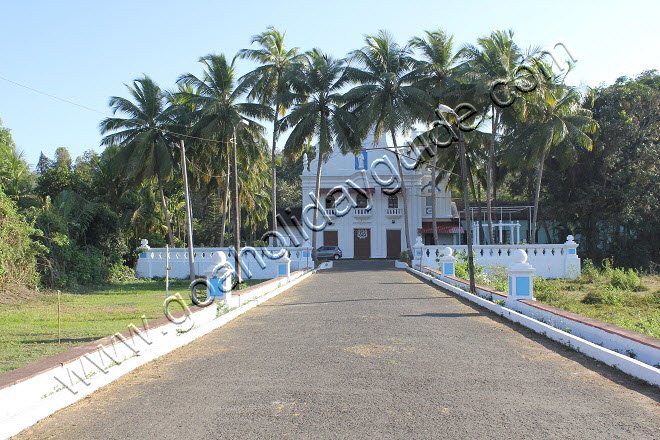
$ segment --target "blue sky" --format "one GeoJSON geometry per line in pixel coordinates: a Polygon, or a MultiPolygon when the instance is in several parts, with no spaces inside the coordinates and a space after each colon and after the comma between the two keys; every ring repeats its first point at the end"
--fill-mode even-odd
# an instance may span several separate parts
{"type": "MultiPolygon", "coordinates": [[[[568,43],[579,63],[569,78],[571,84],[609,84],[622,75],[632,76],[646,69],[660,69],[660,31],[657,25],[660,9],[658,1],[597,2],[557,1],[538,3],[478,1],[464,2],[442,0],[426,1],[273,1],[217,2],[207,1],[116,1],[109,2],[72,1],[5,2],[2,7],[0,76],[108,114],[107,100],[110,95],[125,95],[124,84],[146,72],[164,88],[171,88],[178,76],[185,72],[199,73],[198,57],[211,53],[224,53],[230,56],[249,45],[250,38],[271,24],[286,32],[288,45],[308,49],[318,47],[339,58],[363,44],[364,35],[387,28],[401,44],[426,30],[441,28],[454,35],[457,45],[469,43],[495,29],[513,29],[519,46],[549,46],[561,39],[568,43]]],[[[104,115],[52,99],[0,79],[0,117],[31,164],[36,162],[41,151],[51,157],[57,147],[66,146],[74,157],[89,149],[100,151],[98,124],[104,115]]],[[[252,66],[244,62],[238,67],[241,75],[252,66]]]]}

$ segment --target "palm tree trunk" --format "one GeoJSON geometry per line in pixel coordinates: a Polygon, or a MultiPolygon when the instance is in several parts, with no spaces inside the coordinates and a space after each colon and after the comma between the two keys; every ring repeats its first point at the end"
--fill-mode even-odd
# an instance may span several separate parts
{"type": "MultiPolygon", "coordinates": [[[[276,147],[278,123],[279,103],[278,101],[275,106],[275,112],[273,120],[273,131],[272,152],[271,156],[272,186],[271,196],[272,200],[272,232],[277,232],[277,212],[276,189],[276,147]]],[[[274,238],[273,245],[277,247],[276,238],[274,238]]],[[[279,83],[279,74],[278,76],[278,85],[279,83]]],[[[271,236],[276,237],[276,234],[271,236]]]]}
{"type": "Polygon", "coordinates": [[[223,210],[222,219],[221,234],[220,247],[224,247],[225,241],[225,232],[226,230],[229,211],[230,176],[230,172],[229,145],[227,145],[226,165],[226,169],[225,192],[223,202],[223,210]]]}
{"type": "Polygon", "coordinates": [[[404,178],[403,171],[399,154],[394,130],[391,130],[391,134],[394,148],[394,151],[397,163],[398,171],[400,177],[401,183],[401,188],[403,195],[404,223],[404,230],[406,242],[406,246],[408,253],[410,259],[413,255],[410,240],[409,228],[408,209],[408,205],[407,196],[404,178]]]}
{"type": "Polygon", "coordinates": [[[174,247],[173,236],[171,224],[168,210],[166,204],[164,195],[163,186],[159,175],[157,175],[157,181],[159,189],[160,195],[161,203],[168,232],[169,243],[171,247],[174,247]]]}
{"type": "Polygon", "coordinates": [[[467,214],[470,210],[467,177],[468,172],[467,168],[465,147],[464,145],[463,132],[458,128],[459,146],[459,152],[461,163],[461,171],[464,203],[466,215],[466,235],[468,251],[469,288],[471,293],[476,293],[474,274],[474,267],[472,243],[471,230],[471,225],[468,225],[468,221],[467,214]]]}
{"type": "Polygon", "coordinates": [[[489,240],[488,244],[492,245],[493,241],[492,207],[493,187],[494,180],[493,177],[494,157],[495,143],[495,139],[497,127],[497,112],[493,103],[491,104],[492,122],[490,146],[489,148],[487,179],[487,207],[488,229],[488,234],[489,240]]]}
{"type": "MultiPolygon", "coordinates": [[[[319,147],[319,153],[317,159],[318,160],[315,188],[315,207],[313,217],[313,226],[317,225],[319,207],[320,187],[322,167],[322,160],[319,147]]],[[[312,258],[315,268],[318,262],[317,255],[317,233],[316,226],[312,232],[312,258]]]]}
{"type": "Polygon", "coordinates": [[[532,235],[529,240],[533,243],[536,243],[536,233],[537,229],[536,225],[537,221],[541,184],[545,157],[546,153],[544,148],[541,156],[539,165],[539,169],[537,177],[536,187],[534,201],[534,211],[532,225],[532,235]]]}
{"type": "Polygon", "coordinates": [[[472,193],[475,200],[477,204],[478,217],[479,239],[479,244],[481,244],[483,239],[482,216],[482,212],[480,202],[480,197],[477,197],[477,193],[475,190],[474,182],[472,173],[468,167],[469,177],[469,181],[471,188],[472,193]]]}
{"type": "Polygon", "coordinates": [[[239,285],[242,281],[241,275],[240,254],[240,211],[239,198],[238,185],[237,162],[237,149],[236,128],[234,127],[233,145],[232,154],[233,168],[232,173],[233,177],[234,205],[234,233],[235,255],[235,270],[239,285]]]}
{"type": "Polygon", "coordinates": [[[432,187],[432,218],[433,240],[433,245],[437,245],[438,243],[437,221],[436,214],[436,166],[435,161],[437,154],[437,145],[434,144],[434,151],[432,167],[432,179],[431,183],[432,187]]]}

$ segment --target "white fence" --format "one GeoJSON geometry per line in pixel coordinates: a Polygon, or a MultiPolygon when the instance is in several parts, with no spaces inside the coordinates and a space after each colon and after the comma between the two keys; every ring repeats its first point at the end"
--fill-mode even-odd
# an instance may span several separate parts
{"type": "MultiPolygon", "coordinates": [[[[242,276],[246,279],[269,279],[277,277],[277,261],[285,255],[284,248],[291,260],[290,265],[291,272],[312,267],[311,248],[307,247],[243,247],[241,251],[242,276]]],[[[137,276],[143,278],[164,277],[166,266],[166,248],[147,248],[140,253],[136,268],[137,276]]],[[[230,266],[234,267],[234,249],[226,247],[222,248],[194,248],[194,266],[196,275],[201,276],[213,268],[212,258],[215,252],[224,251],[230,266]]],[[[170,268],[169,277],[174,278],[188,278],[190,269],[188,249],[169,248],[169,264],[170,268]]]]}
{"type": "MultiPolygon", "coordinates": [[[[536,275],[546,278],[577,278],[581,272],[580,260],[577,256],[577,244],[573,240],[573,236],[568,236],[565,244],[537,244],[501,245],[472,245],[476,263],[485,267],[496,266],[508,267],[512,264],[511,253],[517,249],[523,249],[528,255],[528,261],[536,270],[536,275]]],[[[467,253],[467,245],[441,245],[437,246],[422,246],[422,265],[429,267],[437,267],[436,260],[447,246],[452,248],[455,257],[457,252],[467,253]]]]}

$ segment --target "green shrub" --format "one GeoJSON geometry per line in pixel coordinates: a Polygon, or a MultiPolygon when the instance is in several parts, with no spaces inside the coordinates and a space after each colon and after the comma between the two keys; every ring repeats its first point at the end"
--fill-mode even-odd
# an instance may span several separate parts
{"type": "Polygon", "coordinates": [[[581,271],[581,276],[589,282],[593,282],[598,279],[601,275],[599,268],[594,264],[592,260],[586,259],[582,262],[581,271]]]}
{"type": "Polygon", "coordinates": [[[40,231],[34,228],[32,223],[19,213],[15,204],[0,188],[0,292],[15,286],[35,287],[38,282],[38,274],[36,269],[37,258],[45,249],[32,239],[32,236],[40,235],[40,231]]]}
{"type": "Polygon", "coordinates": [[[407,263],[409,262],[409,255],[407,250],[402,250],[401,253],[399,260],[399,261],[407,263]]]}
{"type": "Polygon", "coordinates": [[[609,269],[609,283],[612,287],[625,290],[633,291],[638,290],[641,286],[640,280],[638,275],[634,269],[629,269],[625,270],[620,268],[614,269],[609,269]]]}
{"type": "Polygon", "coordinates": [[[660,290],[656,290],[648,296],[648,299],[651,303],[660,305],[660,290]]]}
{"type": "Polygon", "coordinates": [[[124,264],[120,263],[113,263],[109,268],[107,275],[106,281],[111,283],[124,282],[132,281],[136,279],[136,275],[134,270],[124,264]]]}
{"type": "Polygon", "coordinates": [[[588,304],[597,304],[616,305],[620,305],[623,303],[624,297],[622,293],[618,290],[610,286],[607,286],[601,289],[589,292],[582,301],[583,303],[588,304]]]}

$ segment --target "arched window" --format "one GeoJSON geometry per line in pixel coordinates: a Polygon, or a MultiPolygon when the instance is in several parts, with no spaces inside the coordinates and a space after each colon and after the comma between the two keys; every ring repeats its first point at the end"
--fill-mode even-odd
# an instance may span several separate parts
{"type": "Polygon", "coordinates": [[[358,193],[356,198],[357,208],[366,208],[368,204],[368,200],[366,196],[360,193],[358,193]]]}
{"type": "Polygon", "coordinates": [[[328,209],[333,209],[336,207],[335,204],[336,202],[333,194],[328,194],[325,200],[325,208],[328,209]]]}
{"type": "Polygon", "coordinates": [[[398,197],[396,194],[392,194],[388,196],[388,208],[398,208],[398,197]]]}

